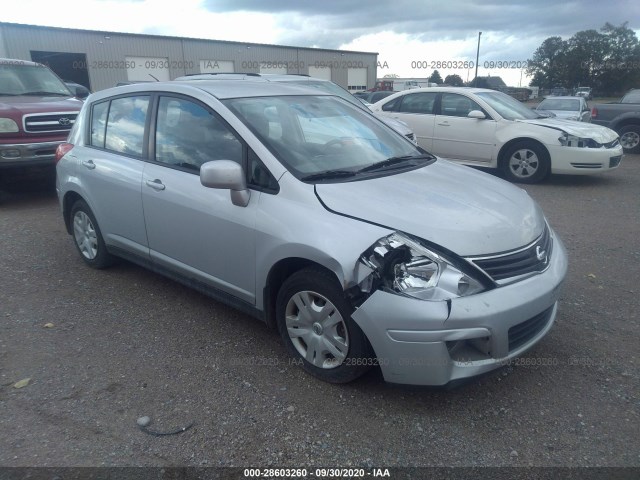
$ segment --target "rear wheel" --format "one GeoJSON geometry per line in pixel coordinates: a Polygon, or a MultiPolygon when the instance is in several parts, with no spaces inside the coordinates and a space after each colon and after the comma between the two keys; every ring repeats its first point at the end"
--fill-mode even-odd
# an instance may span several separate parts
{"type": "Polygon", "coordinates": [[[621,127],[618,132],[620,135],[620,143],[623,148],[625,153],[635,154],[640,153],[640,125],[626,125],[628,126],[621,127]]]}
{"type": "Polygon", "coordinates": [[[550,174],[550,161],[548,153],[542,146],[530,141],[521,141],[510,146],[503,156],[501,167],[507,179],[513,182],[530,184],[540,182],[550,174]]]}
{"type": "Polygon", "coordinates": [[[289,354],[300,362],[303,369],[322,380],[333,383],[347,383],[363,375],[372,366],[371,349],[365,335],[351,318],[352,309],[338,283],[329,273],[317,268],[307,268],[295,273],[284,282],[277,296],[276,310],[278,329],[289,354]]]}
{"type": "Polygon", "coordinates": [[[89,266],[99,269],[105,268],[114,263],[114,257],[108,253],[95,217],[86,202],[82,200],[77,200],[70,211],[72,231],[74,242],[83,259],[89,266]]]}

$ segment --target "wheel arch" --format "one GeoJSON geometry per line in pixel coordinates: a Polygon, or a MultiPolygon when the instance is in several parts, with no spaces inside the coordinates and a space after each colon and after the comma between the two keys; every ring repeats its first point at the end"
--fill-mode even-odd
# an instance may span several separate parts
{"type": "Polygon", "coordinates": [[[301,257],[287,257],[279,260],[270,268],[263,291],[263,304],[264,318],[267,325],[271,328],[276,329],[276,299],[280,288],[286,279],[298,271],[306,268],[313,267],[323,270],[329,274],[340,284],[340,279],[336,272],[324,265],[316,261],[301,257]]]}
{"type": "Polygon", "coordinates": [[[73,206],[78,200],[86,201],[80,194],[75,191],[69,191],[64,195],[62,209],[63,207],[63,218],[67,232],[68,234],[72,234],[72,226],[70,214],[73,206]]]}
{"type": "Polygon", "coordinates": [[[525,142],[530,142],[535,144],[544,150],[547,155],[549,160],[551,160],[550,152],[542,142],[534,138],[528,137],[517,137],[506,142],[500,149],[498,153],[497,160],[498,167],[502,168],[506,153],[513,145],[518,143],[525,142]]]}

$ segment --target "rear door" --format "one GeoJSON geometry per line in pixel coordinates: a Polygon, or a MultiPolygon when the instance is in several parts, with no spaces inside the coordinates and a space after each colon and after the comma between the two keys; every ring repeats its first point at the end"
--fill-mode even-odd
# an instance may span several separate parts
{"type": "Polygon", "coordinates": [[[141,183],[147,147],[150,95],[141,94],[117,97],[93,104],[90,111],[90,128],[88,142],[77,155],[80,160],[76,171],[89,205],[96,217],[106,244],[148,258],[148,249],[141,196],[141,183]]]}
{"type": "Polygon", "coordinates": [[[152,261],[162,268],[176,273],[189,280],[225,291],[251,304],[255,304],[255,240],[254,229],[259,192],[252,192],[248,206],[242,207],[231,204],[230,190],[206,188],[200,184],[199,167],[208,161],[225,159],[243,163],[248,149],[234,131],[209,107],[192,98],[167,94],[159,96],[155,128],[152,134],[153,155],[143,171],[142,198],[152,261]]]}
{"type": "Polygon", "coordinates": [[[440,109],[434,123],[434,136],[432,153],[449,159],[485,163],[489,163],[493,158],[496,142],[495,138],[497,123],[477,103],[467,96],[455,93],[443,93],[440,102],[440,109]],[[481,111],[486,114],[486,119],[477,119],[466,116],[473,110],[481,111]]]}

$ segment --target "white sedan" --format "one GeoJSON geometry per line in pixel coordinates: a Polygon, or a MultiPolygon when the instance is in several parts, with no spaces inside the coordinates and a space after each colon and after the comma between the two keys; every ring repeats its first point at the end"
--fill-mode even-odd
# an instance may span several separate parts
{"type": "Polygon", "coordinates": [[[500,168],[509,180],[522,183],[537,183],[551,174],[592,174],[611,170],[617,168],[623,156],[617,133],[610,129],[597,125],[553,118],[545,118],[504,93],[486,89],[451,87],[433,87],[409,90],[396,93],[378,102],[371,107],[373,111],[405,122],[415,133],[419,145],[428,151],[446,159],[473,166],[500,168]]]}

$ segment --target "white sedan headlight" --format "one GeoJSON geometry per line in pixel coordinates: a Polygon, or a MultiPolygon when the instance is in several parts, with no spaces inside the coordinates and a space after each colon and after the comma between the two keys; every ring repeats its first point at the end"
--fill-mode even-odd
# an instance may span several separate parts
{"type": "Polygon", "coordinates": [[[576,136],[563,132],[562,136],[558,138],[559,141],[562,146],[581,148],[601,148],[602,144],[599,143],[592,139],[588,138],[583,138],[576,136]]]}
{"type": "Polygon", "coordinates": [[[19,131],[19,129],[17,123],[13,120],[9,118],[0,118],[0,133],[15,133],[19,131]]]}
{"type": "Polygon", "coordinates": [[[486,290],[482,283],[460,269],[440,254],[399,232],[396,232],[379,240],[361,256],[360,263],[369,269],[369,273],[360,284],[362,291],[369,292],[375,287],[394,293],[423,300],[438,301],[474,294],[486,290]]]}

